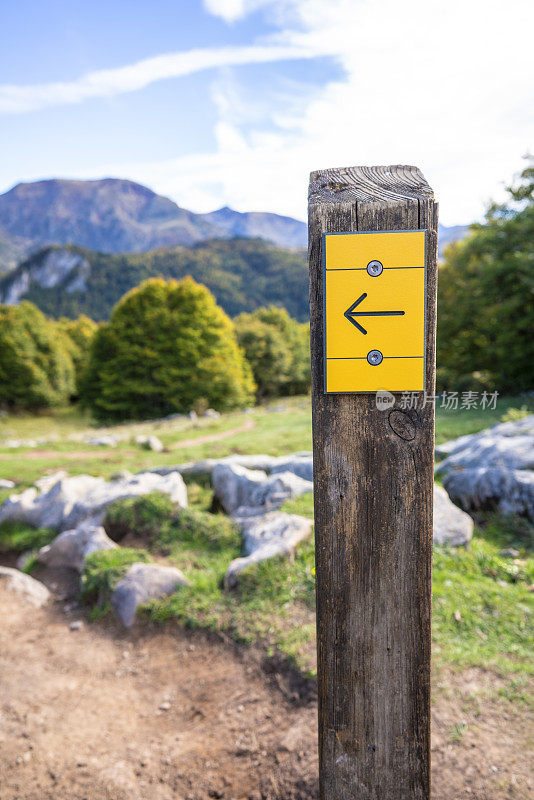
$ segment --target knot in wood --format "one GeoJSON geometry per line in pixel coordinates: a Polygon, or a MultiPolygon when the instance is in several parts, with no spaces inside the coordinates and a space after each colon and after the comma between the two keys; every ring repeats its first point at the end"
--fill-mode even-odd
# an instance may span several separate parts
{"type": "Polygon", "coordinates": [[[394,433],[404,440],[409,442],[415,438],[417,430],[417,416],[415,412],[409,413],[399,410],[394,410],[390,412],[388,420],[390,426],[394,433]]]}

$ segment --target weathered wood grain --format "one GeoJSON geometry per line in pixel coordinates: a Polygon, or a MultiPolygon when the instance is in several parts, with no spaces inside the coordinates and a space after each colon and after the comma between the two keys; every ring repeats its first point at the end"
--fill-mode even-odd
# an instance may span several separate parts
{"type": "Polygon", "coordinates": [[[426,385],[429,396],[435,394],[435,361],[437,210],[432,191],[417,168],[408,166],[336,168],[311,174],[309,196],[309,244],[317,602],[319,708],[320,798],[324,800],[428,800],[430,793],[430,647],[434,406],[431,402],[422,410],[377,411],[374,395],[323,394],[323,296],[321,234],[325,232],[427,229],[426,385]]]}

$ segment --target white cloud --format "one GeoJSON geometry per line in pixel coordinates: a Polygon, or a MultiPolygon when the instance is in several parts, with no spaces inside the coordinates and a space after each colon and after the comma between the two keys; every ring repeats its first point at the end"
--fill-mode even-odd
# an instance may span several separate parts
{"type": "Polygon", "coordinates": [[[157,81],[185,76],[211,68],[263,63],[312,57],[318,54],[304,43],[279,42],[244,46],[193,49],[189,51],[167,54],[145,59],[133,64],[118,68],[91,72],[73,81],[20,86],[14,85],[0,85],[0,113],[13,114],[31,111],[53,106],[78,103],[88,99],[109,97],[119,94],[140,90],[157,81]]]}
{"type": "MultiPolygon", "coordinates": [[[[442,220],[449,224],[478,218],[489,198],[502,196],[502,183],[521,167],[521,157],[532,145],[531,34],[534,8],[529,0],[509,0],[505,5],[495,0],[450,0],[447,4],[433,0],[380,0],[287,0],[271,0],[276,13],[298,18],[299,23],[280,32],[279,42],[305,45],[313,50],[337,54],[347,76],[308,97],[305,109],[274,108],[278,130],[270,134],[259,128],[242,134],[242,123],[219,103],[225,136],[220,138],[218,153],[173,161],[165,181],[167,191],[187,204],[190,165],[197,173],[193,196],[200,199],[199,188],[204,185],[206,203],[220,186],[220,200],[242,208],[263,208],[304,217],[307,175],[311,169],[360,163],[414,163],[422,168],[440,200],[442,220]],[[241,136],[239,156],[228,146],[230,126],[235,128],[234,140],[241,136]]],[[[255,1],[205,0],[215,13],[235,20],[251,11],[255,1]]]]}

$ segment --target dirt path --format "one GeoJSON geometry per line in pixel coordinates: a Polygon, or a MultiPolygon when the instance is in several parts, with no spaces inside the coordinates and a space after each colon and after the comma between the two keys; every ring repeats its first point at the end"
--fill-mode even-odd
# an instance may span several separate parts
{"type": "MultiPolygon", "coordinates": [[[[96,447],[92,450],[71,450],[67,452],[47,449],[35,449],[24,452],[23,458],[33,460],[48,458],[72,460],[94,459],[97,455],[102,458],[119,454],[123,457],[132,457],[139,453],[139,449],[132,449],[126,450],[118,448],[96,447]]],[[[165,450],[171,451],[203,444],[214,443],[251,430],[256,426],[254,420],[250,419],[238,427],[218,433],[192,438],[184,439],[174,443],[165,450]]],[[[12,453],[2,453],[0,457],[0,461],[13,459],[12,453]]]]}
{"type": "MultiPolygon", "coordinates": [[[[2,588],[0,594],[3,621],[0,632],[0,800],[207,800],[214,797],[229,800],[310,800],[317,797],[315,738],[316,702],[299,701],[276,675],[267,676],[250,653],[240,656],[231,645],[173,628],[162,630],[142,625],[129,634],[112,624],[85,624],[78,630],[70,630],[71,621],[81,619],[80,614],[65,613],[61,603],[36,611],[2,588]]],[[[433,800],[477,799],[484,800],[524,799],[528,798],[526,743],[528,719],[502,713],[502,706],[465,707],[466,699],[477,687],[493,682],[492,676],[476,671],[458,678],[445,679],[433,709],[433,800]],[[451,728],[462,720],[468,722],[460,743],[450,741],[451,728]]]]}

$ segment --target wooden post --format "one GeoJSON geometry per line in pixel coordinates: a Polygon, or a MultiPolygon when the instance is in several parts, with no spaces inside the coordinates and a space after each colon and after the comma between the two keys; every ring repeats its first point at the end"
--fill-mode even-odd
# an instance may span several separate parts
{"type": "MultiPolygon", "coordinates": [[[[317,603],[320,800],[427,800],[430,796],[430,680],[432,519],[434,442],[434,402],[423,403],[422,386],[382,386],[395,392],[395,406],[387,411],[376,409],[376,393],[356,393],[357,386],[344,393],[325,393],[324,323],[325,261],[323,233],[426,230],[426,297],[421,315],[425,323],[421,336],[426,394],[434,396],[437,263],[437,208],[432,191],[419,170],[409,165],[324,170],[311,174],[309,196],[309,248],[317,603]],[[401,392],[417,389],[417,409],[405,408],[401,392]]],[[[353,318],[366,326],[365,343],[373,346],[372,321],[354,311],[353,318]]],[[[408,282],[416,279],[417,269],[404,270],[408,282]]],[[[365,307],[373,309],[371,289],[365,307]]],[[[347,304],[362,298],[347,296],[347,304]]]]}

